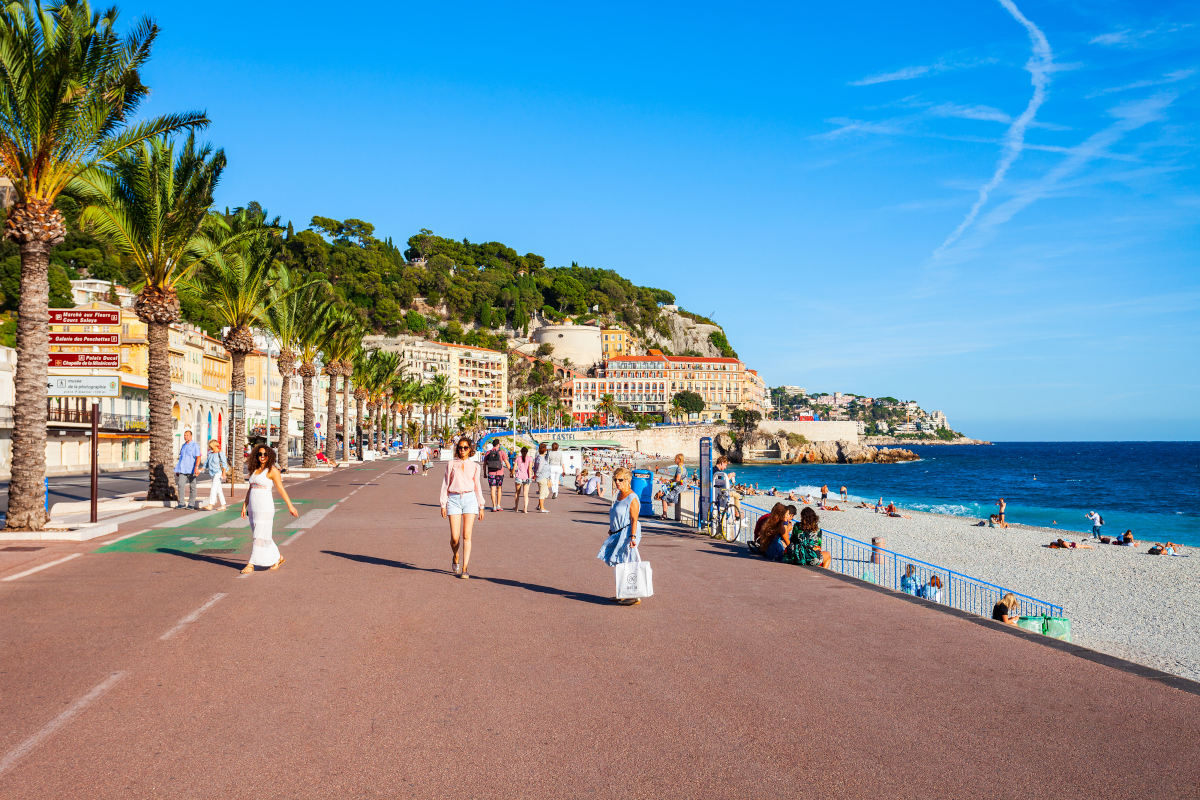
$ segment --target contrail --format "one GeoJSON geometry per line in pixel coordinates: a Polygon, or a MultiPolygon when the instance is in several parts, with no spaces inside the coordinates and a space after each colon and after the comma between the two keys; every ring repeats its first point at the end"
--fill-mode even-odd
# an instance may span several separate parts
{"type": "Polygon", "coordinates": [[[1049,74],[1053,66],[1053,56],[1048,42],[1042,31],[1020,11],[1012,0],[998,0],[1008,13],[1027,30],[1032,46],[1032,54],[1026,65],[1031,77],[1033,93],[1024,111],[1011,124],[1005,134],[1002,154],[990,180],[979,189],[976,200],[968,213],[958,226],[934,252],[934,258],[940,257],[972,225],[987,202],[991,192],[1000,185],[1009,169],[1023,150],[1025,133],[1046,97],[1046,90],[1049,84],[1049,74]]]}

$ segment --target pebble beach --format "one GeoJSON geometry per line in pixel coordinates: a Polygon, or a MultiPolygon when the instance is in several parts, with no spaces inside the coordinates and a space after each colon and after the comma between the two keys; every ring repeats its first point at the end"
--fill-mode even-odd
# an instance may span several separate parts
{"type": "MultiPolygon", "coordinates": [[[[1200,550],[1184,547],[1190,557],[1153,556],[1145,554],[1152,542],[1138,541],[1138,547],[1120,547],[1096,543],[1094,549],[1051,549],[1043,546],[1065,534],[1061,531],[1015,524],[1006,529],[977,527],[978,519],[902,510],[910,519],[888,517],[866,509],[851,508],[843,512],[819,511],[822,528],[864,541],[877,536],[886,537],[888,549],[1062,605],[1071,623],[1074,643],[1194,680],[1200,680],[1200,550]]],[[[759,496],[745,499],[754,506],[769,508],[776,498],[759,496]]],[[[1089,537],[1077,535],[1067,540],[1082,541],[1089,537]]]]}

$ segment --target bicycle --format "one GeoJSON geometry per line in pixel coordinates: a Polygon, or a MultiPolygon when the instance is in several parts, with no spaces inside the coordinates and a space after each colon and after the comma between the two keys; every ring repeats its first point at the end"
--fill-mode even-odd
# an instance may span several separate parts
{"type": "Polygon", "coordinates": [[[706,531],[712,538],[732,542],[736,541],[741,529],[746,523],[744,515],[739,519],[735,506],[728,502],[722,503],[715,498],[712,503],[706,531]]]}

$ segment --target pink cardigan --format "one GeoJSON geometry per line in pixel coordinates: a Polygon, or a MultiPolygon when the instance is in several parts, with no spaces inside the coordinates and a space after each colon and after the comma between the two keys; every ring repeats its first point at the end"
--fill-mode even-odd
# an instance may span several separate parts
{"type": "Polygon", "coordinates": [[[454,458],[448,463],[446,473],[440,489],[440,505],[442,509],[446,509],[449,493],[460,494],[474,492],[477,498],[480,508],[484,507],[485,503],[481,485],[481,466],[478,462],[454,458]]]}

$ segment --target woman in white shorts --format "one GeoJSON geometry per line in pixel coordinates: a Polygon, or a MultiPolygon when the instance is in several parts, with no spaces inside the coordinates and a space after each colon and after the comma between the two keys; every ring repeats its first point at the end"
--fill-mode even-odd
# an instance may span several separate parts
{"type": "Polygon", "coordinates": [[[468,438],[462,437],[458,441],[441,485],[440,496],[441,516],[450,523],[453,574],[463,579],[469,579],[468,566],[471,549],[471,535],[476,516],[482,521],[484,514],[484,498],[481,486],[481,464],[470,459],[474,447],[468,438]]]}

